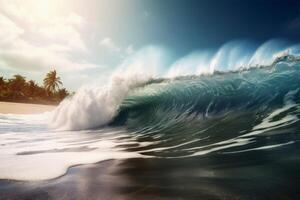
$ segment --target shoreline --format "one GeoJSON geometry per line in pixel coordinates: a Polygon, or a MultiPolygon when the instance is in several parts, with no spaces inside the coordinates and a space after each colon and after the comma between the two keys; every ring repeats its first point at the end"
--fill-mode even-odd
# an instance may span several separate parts
{"type": "Polygon", "coordinates": [[[37,114],[52,111],[57,106],[49,105],[38,104],[24,103],[6,102],[2,102],[1,100],[0,105],[0,114],[37,114]]]}
{"type": "MultiPolygon", "coordinates": [[[[240,179],[230,175],[237,172],[233,169],[225,168],[221,165],[217,164],[218,168],[214,165],[205,165],[209,158],[200,160],[200,163],[196,163],[194,158],[184,160],[188,167],[184,167],[178,159],[171,160],[155,158],[130,158],[128,159],[114,159],[102,161],[92,164],[81,165],[70,167],[65,175],[53,179],[41,181],[26,181],[0,180],[0,199],[30,199],[34,200],[47,199],[72,199],[76,200],[89,199],[93,200],[104,199],[112,200],[117,199],[123,200],[136,199],[153,200],[158,199],[166,200],[177,199],[210,199],[214,200],[229,199],[298,199],[297,181],[290,181],[288,185],[284,183],[271,184],[267,181],[269,177],[254,177],[247,179],[240,179]],[[265,190],[265,183],[269,190],[265,190]],[[212,177],[207,172],[213,173],[212,177]],[[194,172],[199,172],[196,176],[194,172]]],[[[254,165],[251,169],[260,169],[260,166],[254,165]]],[[[238,173],[244,174],[248,169],[244,169],[238,173]]],[[[288,182],[290,177],[286,177],[288,182]]]]}

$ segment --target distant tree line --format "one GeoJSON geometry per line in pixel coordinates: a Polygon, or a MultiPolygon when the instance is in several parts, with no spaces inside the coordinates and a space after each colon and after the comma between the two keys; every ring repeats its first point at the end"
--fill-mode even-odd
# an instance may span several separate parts
{"type": "Polygon", "coordinates": [[[65,98],[71,94],[64,88],[59,87],[63,85],[61,81],[60,77],[57,76],[56,69],[46,74],[46,76],[43,81],[43,86],[39,86],[35,81],[31,80],[27,81],[25,77],[20,75],[15,75],[10,79],[5,79],[4,77],[0,77],[0,101],[18,102],[27,103],[53,104],[57,104],[65,98]]]}

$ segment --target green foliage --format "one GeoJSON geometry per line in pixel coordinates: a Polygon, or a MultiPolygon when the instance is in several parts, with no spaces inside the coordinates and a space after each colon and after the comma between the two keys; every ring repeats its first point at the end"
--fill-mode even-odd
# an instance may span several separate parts
{"type": "Polygon", "coordinates": [[[59,89],[62,84],[60,77],[57,76],[56,69],[46,74],[46,76],[44,79],[44,83],[43,87],[38,85],[35,81],[31,80],[27,81],[25,77],[20,75],[15,75],[10,79],[5,79],[4,77],[0,77],[0,101],[20,102],[31,103],[53,104],[57,104],[65,98],[71,94],[64,88],[59,89]]]}
{"type": "Polygon", "coordinates": [[[53,70],[46,74],[46,77],[44,79],[44,86],[47,92],[50,93],[55,93],[56,91],[59,87],[59,85],[62,85],[62,83],[60,79],[61,78],[57,76],[56,70],[53,70]]]}

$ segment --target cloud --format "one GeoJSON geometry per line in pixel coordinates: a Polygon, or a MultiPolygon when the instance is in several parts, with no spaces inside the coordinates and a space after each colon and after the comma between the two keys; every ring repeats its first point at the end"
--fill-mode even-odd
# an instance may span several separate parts
{"type": "Polygon", "coordinates": [[[116,44],[111,38],[108,37],[104,38],[104,39],[100,41],[100,45],[109,50],[110,52],[117,53],[122,57],[133,54],[134,52],[133,46],[131,45],[127,46],[129,47],[123,48],[121,47],[116,44]]]}
{"type": "Polygon", "coordinates": [[[29,0],[25,3],[17,0],[13,1],[0,1],[0,59],[0,63],[2,67],[12,68],[20,70],[25,70],[44,71],[54,67],[61,71],[66,71],[81,70],[98,67],[96,65],[87,61],[83,58],[90,53],[89,52],[84,40],[82,33],[85,27],[85,19],[81,16],[73,12],[65,13],[63,15],[53,14],[47,9],[51,5],[41,3],[47,1],[35,1],[29,0]],[[76,55],[81,54],[80,59],[76,55]],[[41,6],[46,6],[42,10],[41,6]]]}
{"type": "Polygon", "coordinates": [[[24,30],[16,25],[16,24],[7,17],[3,15],[0,14],[0,27],[2,27],[0,30],[0,35],[1,39],[0,42],[1,44],[6,43],[7,43],[11,42],[17,38],[22,34],[24,33],[24,30]]]}
{"type": "Polygon", "coordinates": [[[134,53],[134,50],[132,45],[130,45],[125,49],[127,50],[125,50],[128,55],[130,55],[134,53]]]}
{"type": "Polygon", "coordinates": [[[121,48],[116,45],[112,40],[111,38],[107,37],[103,39],[100,43],[100,45],[101,45],[106,48],[113,52],[120,52],[121,50],[121,48]]]}

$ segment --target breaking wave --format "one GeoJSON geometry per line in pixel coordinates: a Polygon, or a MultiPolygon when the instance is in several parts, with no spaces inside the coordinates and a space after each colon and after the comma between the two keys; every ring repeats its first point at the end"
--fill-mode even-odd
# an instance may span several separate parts
{"type": "Polygon", "coordinates": [[[124,61],[111,77],[107,85],[100,87],[85,87],[80,89],[75,96],[63,102],[52,114],[51,127],[62,130],[78,130],[91,129],[107,125],[125,124],[132,127],[135,120],[139,127],[148,126],[149,122],[161,128],[155,121],[162,123],[176,123],[181,119],[186,121],[196,118],[207,118],[211,116],[243,109],[247,110],[254,109],[259,110],[263,108],[270,109],[281,104],[285,95],[290,91],[298,89],[298,82],[299,72],[298,68],[299,58],[291,53],[297,53],[297,45],[287,46],[273,40],[262,45],[254,51],[249,51],[250,47],[244,43],[231,42],[224,45],[213,55],[208,59],[208,53],[193,53],[177,61],[168,69],[163,72],[160,62],[163,58],[158,49],[151,47],[124,61]]]}

